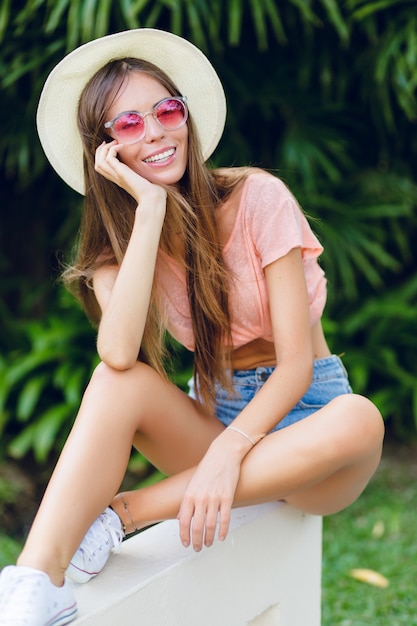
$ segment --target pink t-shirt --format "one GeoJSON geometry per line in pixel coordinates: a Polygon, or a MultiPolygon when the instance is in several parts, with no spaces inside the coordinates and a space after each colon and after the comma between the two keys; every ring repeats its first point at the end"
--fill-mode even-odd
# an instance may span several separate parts
{"type": "MultiPolygon", "coordinates": [[[[326,281],[324,273],[317,260],[323,249],[294,197],[282,181],[266,172],[257,172],[249,175],[244,184],[233,229],[223,251],[226,263],[231,272],[229,299],[233,348],[237,348],[258,338],[273,341],[268,295],[264,272],[265,267],[297,247],[301,248],[309,301],[311,326],[321,318],[326,300],[326,281]]],[[[162,304],[165,310],[167,328],[171,335],[189,350],[194,350],[194,340],[191,322],[184,269],[175,261],[160,250],[156,270],[156,277],[162,304]]]]}

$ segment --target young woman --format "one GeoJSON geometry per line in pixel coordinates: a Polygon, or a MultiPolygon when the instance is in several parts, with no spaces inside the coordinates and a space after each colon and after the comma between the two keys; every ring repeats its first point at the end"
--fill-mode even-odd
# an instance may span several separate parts
{"type": "Polygon", "coordinates": [[[0,579],[0,623],[39,626],[68,623],[76,617],[76,602],[64,574],[80,582],[97,574],[126,534],[161,520],[178,517],[180,541],[196,550],[227,537],[231,508],[280,499],[308,513],[325,515],[341,510],[358,497],[379,464],[383,435],[382,417],[370,401],[352,393],[341,360],[329,352],[320,321],[326,298],[326,281],[317,259],[323,250],[292,194],[279,179],[261,170],[248,168],[210,170],[205,163],[220,140],[225,118],[224,94],[216,73],[204,55],[185,40],[163,31],[144,29],[112,35],[82,46],[63,60],[50,75],[42,93],[38,115],[39,134],[49,160],[65,181],[86,197],[77,259],[64,276],[98,326],[97,347],[101,359],[83,398],[77,417],[16,566],[5,567],[0,579]],[[174,386],[164,374],[163,338],[166,330],[194,354],[194,376],[189,396],[174,386]],[[169,477],[155,485],[117,495],[133,445],[169,477]]]}

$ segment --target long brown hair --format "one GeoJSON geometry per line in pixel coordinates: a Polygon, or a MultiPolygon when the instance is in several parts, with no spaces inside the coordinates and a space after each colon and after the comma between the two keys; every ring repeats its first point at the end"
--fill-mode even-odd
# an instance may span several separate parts
{"type": "MultiPolygon", "coordinates": [[[[203,161],[196,131],[191,114],[188,119],[188,161],[186,171],[178,189],[167,186],[167,211],[159,246],[171,256],[175,256],[172,233],[179,233],[184,243],[184,256],[181,260],[185,268],[193,331],[195,340],[194,375],[201,400],[210,405],[214,399],[214,383],[218,381],[230,388],[230,384],[225,367],[225,345],[231,345],[230,319],[228,305],[228,273],[223,259],[214,210],[233,190],[238,182],[246,176],[246,170],[210,171],[203,161]]],[[[94,168],[95,148],[104,140],[109,140],[104,131],[105,116],[129,73],[142,72],[156,79],[173,95],[182,95],[166,74],[149,62],[132,58],[111,61],[94,75],[84,90],[79,103],[78,121],[84,152],[85,199],[75,262],[63,272],[63,281],[81,302],[93,324],[99,324],[101,312],[91,285],[94,272],[102,265],[121,265],[130,237],[133,226],[136,203],[129,194],[97,173],[94,168]]],[[[140,356],[159,372],[165,375],[164,362],[164,322],[158,302],[158,289],[154,283],[140,356]]]]}

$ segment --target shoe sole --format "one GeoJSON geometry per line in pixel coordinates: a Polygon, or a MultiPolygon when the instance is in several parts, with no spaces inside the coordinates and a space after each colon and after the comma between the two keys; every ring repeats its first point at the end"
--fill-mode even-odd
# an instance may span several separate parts
{"type": "Polygon", "coordinates": [[[93,572],[95,573],[88,572],[77,567],[74,564],[70,563],[65,574],[69,578],[74,582],[81,584],[87,583],[92,578],[96,576],[100,572],[93,572]]]}

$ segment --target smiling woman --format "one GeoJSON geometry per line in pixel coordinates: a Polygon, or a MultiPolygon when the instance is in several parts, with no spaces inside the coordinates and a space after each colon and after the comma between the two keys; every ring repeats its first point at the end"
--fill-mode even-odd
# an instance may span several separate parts
{"type": "MultiPolygon", "coordinates": [[[[127,74],[107,113],[111,121],[104,124],[114,141],[105,144],[97,150],[96,168],[103,153],[112,158],[116,156],[136,173],[156,184],[176,185],[182,178],[186,169],[188,154],[188,129],[187,125],[188,111],[185,98],[172,96],[167,88],[144,70],[134,70],[139,64],[125,60],[121,63],[128,65],[127,74]]],[[[87,86],[85,94],[89,94],[87,86]]]]}
{"type": "Polygon", "coordinates": [[[79,246],[73,266],[67,269],[64,277],[98,327],[97,347],[101,360],[90,380],[73,428],[54,471],[17,565],[5,568],[0,579],[0,625],[43,626],[68,623],[76,618],[76,603],[64,575],[83,583],[99,573],[126,535],[162,520],[178,518],[179,541],[197,551],[227,537],[232,508],[281,499],[302,511],[323,514],[339,511],[359,497],[379,463],[384,426],[377,408],[366,398],[353,394],[341,359],[330,352],[320,323],[326,299],[326,280],[318,259],[323,249],[292,193],[280,180],[261,170],[249,167],[211,170],[205,163],[219,142],[225,119],[225,98],[219,79],[206,57],[190,43],[166,32],[143,29],[114,35],[87,44],[66,57],[52,72],[43,89],[38,112],[38,129],[47,156],[60,175],[85,196],[79,246]],[[167,330],[194,354],[194,374],[188,395],[169,382],[164,370],[164,334],[167,330]],[[156,484],[134,491],[118,493],[133,445],[168,477],[156,484]],[[62,124],[64,106],[69,122],[62,124]]]}

